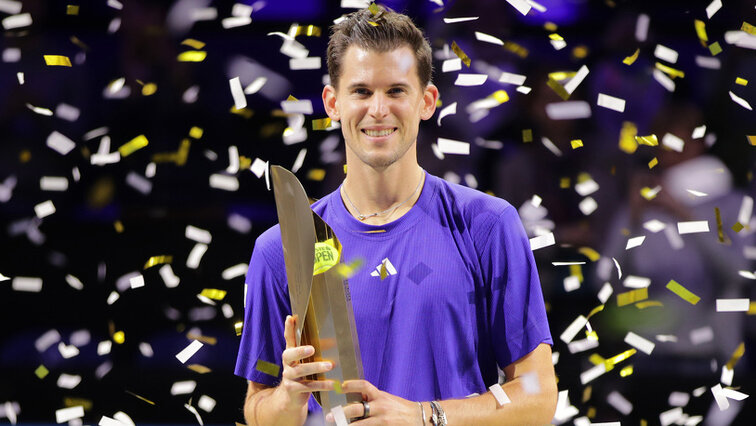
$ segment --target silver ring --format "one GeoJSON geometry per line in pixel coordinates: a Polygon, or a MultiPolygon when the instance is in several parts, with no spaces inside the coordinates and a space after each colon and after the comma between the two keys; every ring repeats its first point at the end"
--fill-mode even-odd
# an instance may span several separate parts
{"type": "Polygon", "coordinates": [[[364,413],[362,417],[364,419],[369,417],[370,415],[370,407],[368,402],[366,401],[362,401],[362,404],[364,409],[364,413]]]}

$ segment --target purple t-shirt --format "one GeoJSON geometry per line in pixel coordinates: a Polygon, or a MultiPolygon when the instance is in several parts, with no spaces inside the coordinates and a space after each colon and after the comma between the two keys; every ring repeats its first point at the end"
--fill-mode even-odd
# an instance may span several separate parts
{"type": "MultiPolygon", "coordinates": [[[[419,200],[404,216],[388,224],[377,226],[366,224],[353,217],[346,209],[337,190],[312,205],[312,209],[331,226],[343,246],[342,261],[346,263],[361,257],[364,266],[349,281],[365,379],[382,390],[412,401],[438,400],[464,397],[473,393],[483,393],[498,380],[497,365],[503,368],[532,351],[541,343],[552,343],[536,266],[529,243],[515,208],[505,201],[459,185],[452,184],[428,173],[419,200]]],[[[280,231],[278,224],[257,238],[246,279],[247,288],[244,326],[235,373],[252,381],[272,386],[280,383],[280,370],[277,378],[256,370],[258,360],[280,365],[285,343],[283,335],[285,316],[291,314],[280,231]]],[[[311,397],[310,409],[318,409],[311,397]]]]}

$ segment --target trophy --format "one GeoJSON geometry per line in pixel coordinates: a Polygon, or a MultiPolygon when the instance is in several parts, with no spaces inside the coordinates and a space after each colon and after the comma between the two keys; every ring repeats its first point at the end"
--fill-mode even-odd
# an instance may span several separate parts
{"type": "Polygon", "coordinates": [[[323,409],[324,414],[329,413],[333,407],[353,402],[362,402],[361,394],[342,394],[340,385],[344,380],[363,379],[363,371],[348,282],[339,272],[341,257],[341,244],[330,226],[311,210],[308,198],[301,184],[294,174],[282,167],[273,165],[271,171],[275,200],[280,226],[292,315],[298,315],[296,334],[297,345],[312,345],[316,353],[302,362],[332,361],[334,366],[331,371],[307,377],[313,380],[334,380],[337,384],[334,391],[314,391],[314,396],[323,409]]]}

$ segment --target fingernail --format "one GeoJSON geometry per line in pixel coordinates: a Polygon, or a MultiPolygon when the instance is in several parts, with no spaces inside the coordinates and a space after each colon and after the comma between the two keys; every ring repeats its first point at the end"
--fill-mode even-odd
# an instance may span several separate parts
{"type": "Polygon", "coordinates": [[[331,422],[335,421],[334,420],[334,418],[333,414],[330,413],[326,415],[326,421],[331,422]]]}

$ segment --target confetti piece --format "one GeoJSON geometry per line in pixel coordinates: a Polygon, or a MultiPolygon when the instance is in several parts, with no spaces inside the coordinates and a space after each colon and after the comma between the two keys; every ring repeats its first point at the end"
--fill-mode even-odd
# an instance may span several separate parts
{"type": "Polygon", "coordinates": [[[467,142],[458,141],[444,138],[438,138],[437,143],[439,149],[441,153],[445,154],[470,155],[470,144],[467,142]]]}
{"type": "Polygon", "coordinates": [[[669,77],[665,73],[658,69],[654,69],[652,74],[655,80],[663,87],[670,92],[674,92],[676,87],[675,82],[669,77]]]}
{"type": "Polygon", "coordinates": [[[503,72],[497,81],[504,83],[512,84],[520,86],[520,85],[524,84],[525,80],[526,80],[526,76],[518,74],[503,72]]]}
{"type": "Polygon", "coordinates": [[[273,377],[278,377],[280,370],[280,366],[276,364],[265,361],[261,359],[258,359],[255,368],[256,370],[273,377]]]}
{"type": "Polygon", "coordinates": [[[200,341],[194,340],[184,349],[175,356],[183,364],[185,364],[187,360],[193,356],[203,345],[200,341]]]}
{"type": "Polygon", "coordinates": [[[722,390],[722,394],[726,397],[730,399],[732,399],[740,401],[746,399],[749,395],[746,394],[729,388],[725,388],[723,389],[722,390]]]}
{"type": "Polygon", "coordinates": [[[226,297],[227,292],[224,290],[208,288],[202,290],[201,295],[210,299],[217,300],[221,300],[226,297]]]}
{"type": "MultiPolygon", "coordinates": [[[[612,391],[607,397],[607,402],[619,412],[626,416],[632,412],[633,408],[633,404],[617,391],[612,391]]],[[[592,425],[596,425],[596,423],[591,423],[592,425]]]]}
{"type": "Polygon", "coordinates": [[[682,152],[685,144],[684,140],[670,133],[666,133],[662,138],[661,142],[663,146],[677,152],[682,152]]]}
{"type": "Polygon", "coordinates": [[[254,163],[250,166],[250,170],[255,176],[259,178],[263,176],[263,174],[265,174],[267,170],[268,162],[262,160],[258,158],[254,159],[254,163]]]}
{"type": "Polygon", "coordinates": [[[711,391],[718,406],[721,411],[723,411],[729,408],[730,404],[726,397],[723,393],[723,390],[720,383],[716,385],[711,387],[711,391]]]}
{"type": "Polygon", "coordinates": [[[605,364],[599,364],[581,373],[580,376],[581,384],[584,385],[594,380],[600,376],[607,372],[605,364]]]}
{"type": "Polygon", "coordinates": [[[252,22],[252,18],[248,16],[237,16],[233,17],[224,18],[221,22],[223,29],[229,29],[238,27],[248,25],[252,22]]]}
{"type": "Polygon", "coordinates": [[[652,342],[632,332],[628,332],[624,339],[625,343],[626,343],[647,354],[650,355],[656,345],[652,342]]]}
{"type": "Polygon", "coordinates": [[[543,137],[541,139],[542,144],[550,151],[555,155],[558,156],[562,156],[562,152],[559,149],[549,138],[543,137]]]}
{"type": "Polygon", "coordinates": [[[707,17],[709,20],[715,13],[721,9],[722,5],[722,4],[721,0],[714,0],[706,7],[706,11],[707,17]]]}
{"type": "Polygon", "coordinates": [[[716,58],[705,56],[696,56],[695,61],[698,66],[702,68],[711,69],[721,69],[721,61],[716,58]]]}
{"type": "Polygon", "coordinates": [[[610,283],[606,282],[602,287],[599,292],[598,291],[597,297],[602,304],[606,303],[606,302],[611,296],[613,292],[613,289],[610,283]]]}
{"type": "Polygon", "coordinates": [[[287,100],[281,102],[281,106],[284,112],[288,114],[306,114],[308,115],[313,113],[312,101],[308,100],[287,100]]]}
{"type": "Polygon", "coordinates": [[[452,41],[451,49],[460,59],[465,65],[469,68],[471,64],[471,60],[467,54],[460,48],[456,42],[457,41],[452,41]]]}
{"type": "Polygon", "coordinates": [[[709,44],[709,49],[713,57],[714,56],[715,56],[722,52],[722,49],[720,44],[718,43],[720,42],[715,42],[710,45],[709,44]]]}
{"type": "Polygon", "coordinates": [[[708,221],[696,221],[678,222],[677,225],[678,232],[680,235],[692,233],[696,233],[709,232],[709,228],[708,221]]]}
{"type": "Polygon", "coordinates": [[[9,30],[28,26],[32,24],[32,19],[31,14],[27,13],[18,14],[6,17],[2,20],[2,24],[4,29],[9,30]]]}
{"type": "Polygon", "coordinates": [[[625,250],[627,250],[640,246],[644,241],[646,237],[644,236],[637,236],[639,237],[635,237],[628,239],[625,250]]]}
{"type": "Polygon", "coordinates": [[[59,388],[66,389],[73,389],[80,384],[81,380],[82,380],[81,376],[75,375],[71,375],[63,373],[59,377],[56,384],[59,388]]]}
{"type": "Polygon", "coordinates": [[[546,105],[546,112],[548,117],[553,120],[569,120],[574,119],[589,118],[591,115],[590,105],[585,101],[566,101],[564,102],[550,103],[546,105]]]}
{"type": "Polygon", "coordinates": [[[66,14],[69,15],[78,15],[79,13],[79,6],[77,5],[67,5],[66,14]]]}
{"type": "Polygon", "coordinates": [[[62,134],[54,130],[48,137],[46,141],[46,145],[61,154],[66,155],[76,147],[75,143],[71,140],[62,134]]]}
{"type": "Polygon", "coordinates": [[[56,410],[55,414],[57,423],[63,423],[68,422],[72,420],[80,418],[84,416],[84,406],[76,406],[72,407],[61,409],[56,410]]]}
{"type": "Polygon", "coordinates": [[[477,40],[502,46],[504,45],[504,42],[500,39],[496,37],[492,36],[488,34],[476,31],[475,36],[477,40]]]}
{"type": "Polygon", "coordinates": [[[144,278],[141,274],[136,276],[129,279],[130,287],[133,289],[146,286],[145,285],[144,278]]]}
{"type": "Polygon", "coordinates": [[[599,92],[597,103],[597,105],[620,112],[624,112],[625,106],[625,100],[600,93],[599,92]]]}
{"type": "Polygon", "coordinates": [[[527,1],[525,0],[506,0],[507,2],[508,3],[524,16],[527,15],[531,8],[531,4],[527,1]]]}
{"type": "Polygon", "coordinates": [[[332,121],[331,118],[327,117],[326,118],[320,119],[316,119],[312,121],[312,129],[316,131],[321,130],[326,130],[332,125],[332,121]]]}
{"type": "Polygon", "coordinates": [[[736,95],[731,91],[728,92],[732,100],[743,107],[749,110],[753,110],[751,106],[746,100],[741,98],[736,95]]]}
{"type": "Polygon", "coordinates": [[[478,86],[483,84],[487,79],[489,75],[483,74],[475,74],[459,73],[455,81],[454,85],[459,86],[478,86]]]}
{"type": "Polygon", "coordinates": [[[676,63],[678,59],[678,52],[672,49],[657,43],[654,53],[655,57],[668,62],[672,63],[676,63]]]}
{"type": "Polygon", "coordinates": [[[533,141],[532,129],[523,129],[522,132],[522,138],[524,143],[528,143],[533,141]]]}
{"type": "Polygon", "coordinates": [[[0,0],[0,11],[12,15],[17,14],[21,12],[22,8],[22,2],[14,0],[0,0]]]}
{"type": "Polygon", "coordinates": [[[570,324],[560,336],[560,338],[563,342],[568,344],[572,341],[579,331],[585,327],[587,323],[587,318],[582,315],[580,315],[570,324]]]}
{"type": "Polygon", "coordinates": [[[207,56],[207,51],[202,51],[195,50],[182,52],[177,56],[177,61],[182,62],[201,62],[205,60],[207,56]]]}
{"type": "Polygon", "coordinates": [[[338,406],[333,407],[330,413],[333,417],[333,421],[335,422],[336,426],[347,426],[348,424],[344,411],[342,406],[338,405],[338,406]]]}
{"type": "Polygon", "coordinates": [[[238,110],[244,109],[247,105],[246,98],[243,91],[239,77],[235,77],[229,80],[230,89],[234,100],[234,107],[238,110]]]}
{"type": "Polygon", "coordinates": [[[648,288],[641,288],[634,290],[617,294],[618,307],[624,306],[648,299],[648,288]]]}
{"type": "Polygon", "coordinates": [[[565,101],[569,100],[570,95],[567,91],[556,79],[550,75],[547,81],[547,85],[561,98],[565,101]]]}
{"type": "Polygon", "coordinates": [[[721,375],[720,379],[720,383],[721,383],[727,386],[731,386],[732,385],[732,381],[734,377],[734,371],[726,366],[723,366],[721,375]]]}
{"type": "Polygon", "coordinates": [[[637,303],[634,305],[639,309],[645,309],[651,307],[661,307],[665,306],[661,302],[652,300],[647,300],[649,301],[645,301],[637,303]]]}
{"type": "Polygon", "coordinates": [[[587,216],[593,213],[598,207],[597,201],[591,197],[587,197],[580,201],[578,206],[580,210],[583,214],[587,216]]]}
{"type": "Polygon", "coordinates": [[[181,42],[181,45],[185,45],[194,48],[195,50],[199,50],[203,48],[206,44],[204,42],[194,39],[188,38],[190,39],[186,39],[181,42]]]}
{"type": "Polygon", "coordinates": [[[38,204],[34,206],[35,213],[37,217],[41,219],[50,215],[56,212],[56,208],[51,200],[46,201],[38,204]]]}
{"type": "Polygon", "coordinates": [[[709,325],[704,327],[698,328],[690,331],[689,336],[690,340],[694,345],[698,345],[712,341],[714,338],[714,334],[713,330],[709,325]]]}
{"type": "Polygon", "coordinates": [[[165,284],[167,288],[173,288],[177,287],[180,282],[180,280],[174,273],[170,264],[165,264],[159,269],[159,273],[165,284]]]}
{"type": "Polygon", "coordinates": [[[531,250],[533,251],[550,246],[555,244],[555,238],[553,233],[549,231],[549,233],[531,238],[529,239],[530,243],[531,250]]]}
{"type": "Polygon", "coordinates": [[[201,409],[209,413],[212,412],[216,404],[216,401],[212,398],[206,395],[201,395],[197,403],[197,406],[201,409]]]}
{"type": "Polygon", "coordinates": [[[321,69],[321,57],[307,57],[305,58],[293,58],[289,60],[289,68],[292,70],[298,70],[321,69]]]}
{"type": "Polygon", "coordinates": [[[211,372],[213,371],[209,368],[205,366],[197,364],[192,364],[187,366],[187,368],[199,374],[206,374],[211,372]]]}
{"type": "Polygon", "coordinates": [[[564,85],[564,89],[570,94],[572,94],[589,73],[589,70],[587,66],[583,65],[577,72],[575,76],[568,82],[564,85]]]}
{"type": "Polygon", "coordinates": [[[668,289],[680,297],[693,305],[696,305],[700,301],[700,297],[691,292],[681,285],[674,280],[670,280],[666,287],[668,289]]]}
{"type": "Polygon", "coordinates": [[[126,157],[130,155],[134,152],[148,145],[149,141],[144,135],[139,135],[130,141],[119,147],[118,151],[122,157],[126,157]]]}
{"type": "Polygon", "coordinates": [[[445,18],[443,19],[444,23],[450,24],[453,23],[458,23],[472,21],[477,20],[480,18],[476,16],[477,17],[467,17],[449,18],[445,18]]]}
{"type": "Polygon", "coordinates": [[[657,196],[660,191],[661,193],[662,187],[658,186],[653,188],[645,187],[641,188],[640,193],[641,196],[647,200],[652,200],[657,196]]]}
{"type": "Polygon", "coordinates": [[[628,275],[623,282],[623,286],[630,288],[645,288],[649,286],[651,282],[650,278],[631,275],[628,275]]]}
{"type": "Polygon", "coordinates": [[[686,74],[682,71],[665,65],[658,62],[655,63],[655,68],[663,72],[672,78],[684,78],[686,74]]]}
{"type": "Polygon", "coordinates": [[[589,176],[585,175],[588,178],[580,179],[580,182],[575,184],[575,190],[579,195],[583,196],[587,196],[596,192],[599,188],[598,183],[589,176]]]}
{"type": "Polygon", "coordinates": [[[738,299],[716,299],[716,312],[745,312],[749,311],[750,299],[745,298],[738,299]]]}
{"type": "Polygon", "coordinates": [[[441,125],[441,121],[445,116],[456,114],[457,101],[445,107],[440,111],[439,116],[437,120],[437,124],[440,126],[441,125]]]}
{"type": "Polygon", "coordinates": [[[44,55],[44,59],[47,66],[60,66],[71,67],[72,65],[70,60],[67,56],[55,55],[44,55]]]}
{"type": "Polygon", "coordinates": [[[243,328],[243,322],[238,322],[234,324],[234,328],[235,330],[236,336],[240,336],[242,332],[243,328]]]}
{"type": "Polygon", "coordinates": [[[503,405],[511,402],[511,401],[503,389],[500,384],[497,383],[489,387],[489,389],[499,405],[503,405]]]}
{"type": "Polygon", "coordinates": [[[192,380],[186,381],[179,381],[173,383],[170,391],[171,395],[176,395],[189,394],[195,391],[197,382],[192,380]]]}
{"type": "Polygon", "coordinates": [[[202,258],[208,248],[207,244],[197,243],[193,248],[190,253],[188,257],[186,262],[186,266],[191,269],[197,269],[202,258]]]}
{"type": "Polygon", "coordinates": [[[210,186],[213,188],[220,189],[228,191],[237,191],[239,188],[239,181],[235,176],[231,176],[222,174],[212,174],[210,177],[210,186]]]}

